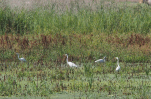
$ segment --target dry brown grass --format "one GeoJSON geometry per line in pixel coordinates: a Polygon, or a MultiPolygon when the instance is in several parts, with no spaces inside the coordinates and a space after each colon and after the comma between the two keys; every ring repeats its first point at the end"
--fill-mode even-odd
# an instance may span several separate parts
{"type": "Polygon", "coordinates": [[[151,38],[149,36],[145,36],[140,34],[130,34],[132,35],[117,36],[118,35],[113,36],[109,36],[106,40],[109,44],[116,46],[116,48],[121,48],[126,50],[124,51],[127,51],[131,53],[139,53],[139,52],[144,54],[145,55],[149,55],[151,51],[150,48],[151,50],[150,44],[151,46],[151,38]]]}
{"type": "Polygon", "coordinates": [[[116,35],[114,36],[109,36],[106,40],[110,43],[121,45],[124,47],[133,46],[134,45],[138,45],[139,47],[147,45],[151,44],[150,43],[150,38],[148,36],[144,36],[140,34],[132,34],[129,36],[120,36],[120,37],[116,35]]]}

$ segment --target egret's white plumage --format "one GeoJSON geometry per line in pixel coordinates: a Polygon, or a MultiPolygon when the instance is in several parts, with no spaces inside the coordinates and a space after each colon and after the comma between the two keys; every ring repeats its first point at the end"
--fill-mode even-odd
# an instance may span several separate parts
{"type": "Polygon", "coordinates": [[[24,58],[19,58],[19,54],[17,52],[16,54],[18,55],[18,59],[22,62],[26,62],[26,59],[24,58]]]}
{"type": "Polygon", "coordinates": [[[104,63],[106,58],[105,56],[103,59],[99,59],[94,62],[104,63]]]}
{"type": "Polygon", "coordinates": [[[119,62],[119,58],[118,57],[114,57],[117,59],[117,65],[119,66],[116,67],[116,71],[119,71],[120,69],[119,62]]]}
{"type": "Polygon", "coordinates": [[[65,54],[67,57],[66,62],[67,60],[67,64],[71,67],[77,67],[77,65],[71,62],[68,62],[68,56],[69,55],[65,54]]]}

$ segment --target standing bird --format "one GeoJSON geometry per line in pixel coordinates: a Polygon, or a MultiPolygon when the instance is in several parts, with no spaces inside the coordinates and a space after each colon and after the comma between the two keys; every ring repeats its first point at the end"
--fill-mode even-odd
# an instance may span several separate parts
{"type": "Polygon", "coordinates": [[[119,62],[119,58],[118,57],[114,57],[117,59],[117,65],[119,66],[116,67],[116,71],[119,71],[120,69],[119,62]]]}
{"type": "Polygon", "coordinates": [[[103,59],[99,59],[94,62],[104,63],[106,58],[106,55],[103,59]]]}
{"type": "Polygon", "coordinates": [[[19,58],[19,54],[17,52],[16,54],[18,55],[18,59],[22,62],[26,62],[26,59],[24,58],[19,58]]]}
{"type": "Polygon", "coordinates": [[[77,67],[77,65],[71,62],[68,62],[68,56],[69,55],[65,54],[67,57],[66,62],[67,60],[67,64],[71,67],[77,67]]]}

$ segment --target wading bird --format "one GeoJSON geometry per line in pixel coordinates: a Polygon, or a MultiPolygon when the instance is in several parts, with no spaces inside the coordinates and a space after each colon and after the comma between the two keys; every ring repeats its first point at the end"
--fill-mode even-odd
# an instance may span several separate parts
{"type": "Polygon", "coordinates": [[[106,55],[103,59],[99,59],[94,62],[104,63],[106,58],[106,55]]]}
{"type": "Polygon", "coordinates": [[[19,54],[17,52],[16,54],[18,55],[18,59],[22,62],[26,62],[26,59],[24,58],[19,58],[19,54]]]}
{"type": "Polygon", "coordinates": [[[117,65],[119,66],[116,67],[116,71],[119,71],[120,69],[119,62],[119,58],[118,57],[114,57],[117,59],[117,65]]]}
{"type": "Polygon", "coordinates": [[[67,57],[66,62],[67,60],[67,64],[71,67],[77,67],[77,65],[73,64],[75,63],[69,62],[68,61],[68,56],[69,55],[65,54],[67,57]]]}

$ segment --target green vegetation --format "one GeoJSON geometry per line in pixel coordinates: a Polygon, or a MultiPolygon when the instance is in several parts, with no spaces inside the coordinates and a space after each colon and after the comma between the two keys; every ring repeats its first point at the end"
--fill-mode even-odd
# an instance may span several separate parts
{"type": "Polygon", "coordinates": [[[32,63],[26,64],[28,63],[22,63],[24,64],[18,63],[8,63],[4,64],[1,64],[1,76],[0,81],[1,79],[0,86],[1,96],[12,96],[21,97],[34,96],[55,98],[59,98],[63,97],[68,98],[87,98],[106,98],[104,97],[113,98],[125,98],[123,97],[132,98],[150,98],[150,92],[149,88],[151,87],[150,84],[151,83],[149,73],[149,75],[145,74],[145,71],[148,67],[150,71],[150,64],[141,63],[137,64],[120,63],[121,69],[120,73],[115,72],[116,64],[111,65],[113,66],[108,66],[107,64],[101,65],[95,65],[91,63],[84,63],[77,68],[70,68],[65,66],[67,65],[60,66],[56,64],[47,63],[43,63],[46,65],[35,65],[32,63]]]}
{"type": "Polygon", "coordinates": [[[150,36],[151,28],[151,13],[150,6],[137,4],[137,3],[126,3],[107,2],[103,0],[99,2],[95,1],[87,3],[83,1],[74,0],[66,5],[55,2],[48,2],[45,6],[40,3],[27,7],[16,8],[9,5],[4,1],[1,1],[0,8],[0,54],[0,96],[5,97],[15,97],[27,98],[31,97],[44,98],[67,98],[71,99],[76,98],[84,98],[93,99],[97,98],[101,99],[110,98],[136,98],[149,99],[151,98],[150,93],[151,82],[150,77],[150,65],[151,59],[150,55],[151,35],[150,36]],[[69,54],[69,60],[77,64],[79,68],[71,68],[67,66],[65,54],[69,54]],[[94,61],[107,55],[107,62],[104,64],[95,64],[94,61]],[[119,73],[115,71],[116,66],[116,60],[113,58],[118,56],[119,57],[121,69],[119,73]],[[16,54],[16,53],[20,53],[20,57],[23,55],[27,61],[26,63],[20,63],[16,54]]]}
{"type": "Polygon", "coordinates": [[[34,7],[31,9],[27,9],[23,8],[19,9],[13,9],[13,10],[8,6],[0,8],[0,21],[1,25],[0,30],[0,34],[8,33],[31,34],[35,33],[42,34],[40,33],[51,34],[49,33],[54,34],[62,32],[65,33],[77,33],[88,34],[93,32],[93,33],[97,34],[101,32],[110,34],[111,33],[127,33],[132,32],[146,34],[151,32],[150,27],[151,29],[151,22],[150,18],[151,14],[151,11],[149,6],[134,5],[131,6],[113,3],[114,4],[110,5],[111,4],[103,5],[101,1],[99,5],[94,2],[91,3],[96,5],[93,10],[93,6],[87,6],[83,4],[85,6],[79,7],[80,0],[79,2],[74,1],[75,4],[71,3],[69,4],[70,8],[67,7],[66,10],[61,11],[56,9],[58,5],[55,3],[51,3],[46,6],[40,6],[34,7]]]}

